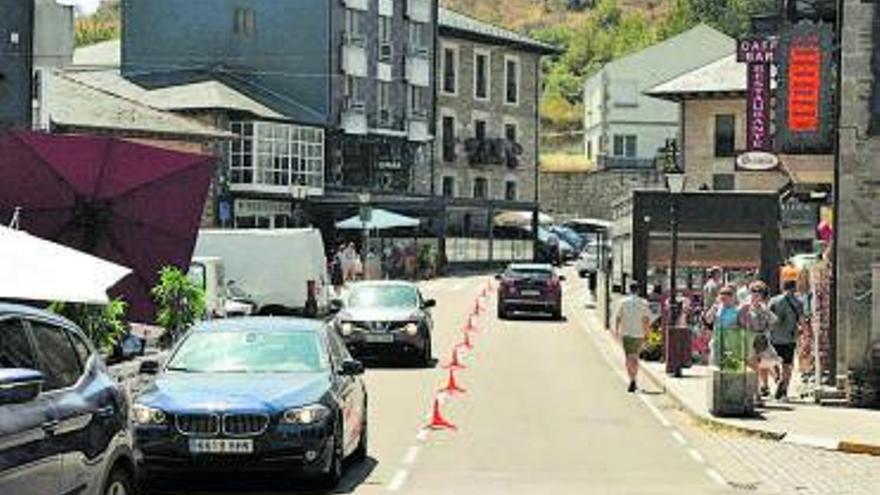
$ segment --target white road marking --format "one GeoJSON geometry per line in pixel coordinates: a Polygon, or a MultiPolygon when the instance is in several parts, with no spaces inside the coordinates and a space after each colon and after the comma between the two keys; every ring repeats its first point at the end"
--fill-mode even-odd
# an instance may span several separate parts
{"type": "Polygon", "coordinates": [[[423,442],[427,441],[429,434],[429,430],[423,428],[423,429],[419,430],[419,431],[416,436],[417,441],[422,442],[423,442]]]}
{"type": "Polygon", "coordinates": [[[408,471],[404,470],[398,470],[393,477],[389,484],[388,489],[390,491],[399,491],[403,486],[408,476],[408,471]]]}
{"type": "Polygon", "coordinates": [[[639,395],[638,397],[649,410],[662,425],[667,428],[671,427],[671,423],[660,411],[654,404],[643,395],[639,395]]]}
{"type": "Polygon", "coordinates": [[[682,445],[686,445],[687,443],[686,439],[684,437],[680,432],[676,430],[677,431],[672,431],[672,435],[675,440],[680,444],[682,445]]]}
{"type": "Polygon", "coordinates": [[[414,464],[418,456],[419,452],[419,447],[413,446],[408,449],[408,450],[403,460],[403,464],[410,465],[414,464]]]}
{"type": "Polygon", "coordinates": [[[712,468],[707,468],[706,473],[713,481],[722,486],[726,486],[727,484],[721,474],[716,470],[712,468]]]}
{"type": "Polygon", "coordinates": [[[689,455],[697,462],[701,464],[705,464],[705,459],[696,449],[690,448],[688,450],[689,455]]]}

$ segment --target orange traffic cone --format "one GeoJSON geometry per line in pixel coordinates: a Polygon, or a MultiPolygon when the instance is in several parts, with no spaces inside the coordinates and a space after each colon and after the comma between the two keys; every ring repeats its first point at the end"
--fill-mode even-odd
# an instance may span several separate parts
{"type": "Polygon", "coordinates": [[[452,356],[451,361],[447,364],[442,367],[448,369],[463,369],[468,368],[464,364],[460,362],[458,350],[458,347],[454,347],[452,351],[452,356]]]}
{"type": "Polygon", "coordinates": [[[427,427],[428,428],[434,430],[448,429],[449,430],[457,430],[456,426],[443,418],[440,408],[440,402],[439,397],[435,397],[431,420],[427,427]]]}
{"type": "Polygon", "coordinates": [[[447,384],[444,388],[440,389],[440,392],[444,392],[453,395],[459,393],[465,393],[466,389],[459,387],[456,381],[454,372],[454,368],[449,368],[449,372],[447,384]]]}

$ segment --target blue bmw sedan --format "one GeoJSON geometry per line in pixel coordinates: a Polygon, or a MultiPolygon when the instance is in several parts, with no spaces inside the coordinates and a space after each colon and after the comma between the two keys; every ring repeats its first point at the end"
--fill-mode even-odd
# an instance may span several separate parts
{"type": "Polygon", "coordinates": [[[367,393],[360,376],[364,369],[361,363],[351,358],[339,336],[320,321],[290,318],[240,318],[206,322],[194,328],[180,340],[162,369],[154,362],[145,362],[141,369],[142,373],[159,373],[154,383],[135,399],[132,412],[135,428],[136,457],[141,481],[152,481],[158,476],[195,471],[275,471],[317,478],[324,485],[335,486],[343,475],[343,460],[348,457],[365,458],[367,450],[367,393]]]}

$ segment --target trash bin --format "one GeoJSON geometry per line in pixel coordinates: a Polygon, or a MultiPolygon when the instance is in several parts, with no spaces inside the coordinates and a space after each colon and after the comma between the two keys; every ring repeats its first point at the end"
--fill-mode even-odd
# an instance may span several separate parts
{"type": "Polygon", "coordinates": [[[708,388],[710,411],[715,416],[748,416],[754,414],[755,404],[755,399],[757,392],[757,377],[754,371],[746,365],[751,347],[751,334],[741,327],[721,330],[713,337],[713,353],[710,367],[711,373],[711,381],[708,388]]]}

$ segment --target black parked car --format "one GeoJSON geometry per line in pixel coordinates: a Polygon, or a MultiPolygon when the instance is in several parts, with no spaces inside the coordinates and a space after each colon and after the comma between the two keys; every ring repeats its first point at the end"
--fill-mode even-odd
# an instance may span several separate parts
{"type": "Polygon", "coordinates": [[[424,366],[430,366],[432,362],[432,340],[433,322],[430,310],[436,304],[434,300],[424,299],[416,284],[400,281],[381,281],[377,282],[363,282],[354,284],[343,300],[333,302],[337,311],[333,324],[346,343],[353,355],[366,358],[389,357],[407,357],[424,366]]]}
{"type": "Polygon", "coordinates": [[[329,487],[336,485],[343,475],[343,460],[348,457],[365,458],[367,453],[367,393],[362,381],[363,365],[351,358],[338,336],[322,321],[276,317],[244,317],[204,322],[188,332],[176,346],[163,369],[156,362],[144,361],[141,372],[159,373],[154,383],[135,399],[133,408],[136,448],[142,480],[148,482],[164,474],[184,476],[194,471],[219,472],[269,472],[285,475],[295,474],[316,478],[329,487]]]}
{"type": "Polygon", "coordinates": [[[514,311],[534,311],[550,313],[555,319],[562,319],[562,282],[565,278],[558,274],[555,268],[549,264],[511,264],[503,273],[496,276],[500,283],[498,287],[497,308],[498,318],[505,319],[514,311]]]}
{"type": "Polygon", "coordinates": [[[69,321],[50,313],[23,306],[0,303],[0,494],[19,495],[124,495],[134,493],[135,465],[132,450],[126,396],[107,372],[105,364],[81,330],[69,321]]]}

